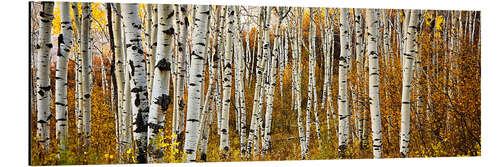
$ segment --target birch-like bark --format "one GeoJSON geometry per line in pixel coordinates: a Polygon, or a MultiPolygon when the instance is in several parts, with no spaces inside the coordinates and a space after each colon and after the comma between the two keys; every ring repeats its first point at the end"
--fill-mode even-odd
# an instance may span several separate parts
{"type": "Polygon", "coordinates": [[[147,99],[147,81],[146,70],[144,62],[144,51],[142,47],[142,41],[140,33],[140,27],[138,11],[138,4],[125,4],[122,6],[121,13],[124,18],[124,23],[126,41],[125,44],[127,54],[128,74],[130,77],[131,104],[132,118],[134,142],[136,147],[136,158],[138,163],[147,163],[147,147],[148,115],[149,111],[147,99]]]}
{"type": "MultiPolygon", "coordinates": [[[[114,44],[115,62],[113,62],[115,66],[115,70],[114,72],[116,76],[117,85],[116,85],[118,92],[117,91],[118,103],[118,126],[120,134],[119,133],[118,146],[120,153],[124,152],[124,148],[122,144],[123,137],[121,136],[126,135],[122,131],[124,124],[124,120],[123,116],[124,109],[123,104],[125,79],[124,78],[124,68],[123,64],[124,60],[123,52],[122,48],[123,46],[121,35],[122,37],[121,28],[121,18],[118,14],[121,8],[119,4],[112,4],[116,10],[112,10],[113,15],[112,18],[112,27],[114,37],[113,40],[114,44]]],[[[119,157],[121,161],[121,154],[119,157]]]]}
{"type": "Polygon", "coordinates": [[[83,141],[84,149],[90,148],[90,143],[91,125],[90,127],[91,119],[91,102],[90,104],[91,96],[91,76],[90,76],[92,72],[90,67],[91,65],[91,55],[89,49],[90,32],[91,26],[90,27],[91,21],[90,23],[91,17],[91,3],[82,3],[82,16],[81,33],[81,37],[80,54],[82,59],[81,63],[81,70],[82,86],[80,90],[80,94],[81,98],[83,98],[81,111],[83,116],[83,141]]]}
{"type": "Polygon", "coordinates": [[[227,30],[225,38],[226,42],[225,43],[225,50],[223,62],[224,63],[223,68],[223,99],[221,120],[222,122],[220,135],[220,145],[219,149],[223,155],[224,158],[228,158],[227,155],[229,152],[229,114],[231,95],[232,68],[231,67],[232,57],[233,39],[232,39],[234,31],[234,6],[226,6],[226,22],[227,30]]]}
{"type": "Polygon", "coordinates": [[[173,25],[174,15],[174,11],[171,5],[159,5],[158,8],[159,23],[158,32],[158,43],[156,59],[154,69],[153,86],[149,112],[148,123],[148,154],[148,163],[161,162],[163,151],[164,150],[158,147],[159,142],[157,135],[162,135],[159,131],[160,129],[164,129],[165,119],[164,112],[168,109],[171,99],[169,92],[170,80],[171,62],[173,51],[173,42],[174,29],[173,25]]]}
{"type": "Polygon", "coordinates": [[[368,42],[367,51],[369,55],[369,89],[370,109],[372,126],[373,154],[374,158],[381,158],[382,146],[382,139],[381,120],[379,100],[379,55],[377,47],[377,39],[376,34],[378,21],[375,17],[374,9],[367,9],[368,42]]]}
{"type": "Polygon", "coordinates": [[[206,5],[200,5],[195,7],[196,9],[195,19],[193,33],[193,48],[191,54],[191,65],[189,70],[188,93],[187,115],[186,122],[186,136],[185,140],[184,151],[187,155],[186,162],[196,162],[196,152],[197,140],[200,135],[198,130],[200,125],[199,116],[200,116],[201,96],[201,85],[202,81],[203,73],[202,67],[205,60],[204,56],[206,52],[205,48],[206,44],[208,23],[210,14],[210,7],[206,5]]]}
{"type": "Polygon", "coordinates": [[[408,13],[410,15],[409,19],[409,23],[406,37],[407,39],[405,43],[406,44],[404,56],[403,77],[402,101],[401,112],[401,121],[400,144],[400,157],[408,157],[408,152],[409,148],[408,148],[410,140],[410,111],[411,89],[411,79],[413,71],[413,61],[416,54],[415,46],[416,42],[415,36],[416,32],[418,15],[417,17],[418,11],[413,10],[408,13]]]}
{"type": "MultiPolygon", "coordinates": [[[[259,35],[259,39],[257,55],[256,80],[254,92],[254,97],[251,122],[250,127],[249,135],[248,139],[247,150],[248,151],[247,158],[249,158],[253,148],[258,145],[258,133],[259,129],[258,124],[258,118],[260,113],[259,108],[259,100],[261,99],[262,93],[261,91],[263,86],[262,81],[264,77],[262,74],[263,74],[264,70],[265,60],[263,55],[260,51],[262,44],[262,35],[259,35]]],[[[264,19],[265,12],[271,11],[266,7],[261,7],[260,10],[260,23],[263,23],[265,18],[264,19]]],[[[258,28],[260,31],[260,27],[263,24],[259,24],[259,28],[258,28]]],[[[253,155],[255,156],[256,152],[254,151],[253,155]]]]}
{"type": "Polygon", "coordinates": [[[143,22],[144,30],[144,48],[146,56],[146,67],[148,87],[147,89],[148,95],[148,100],[149,106],[153,104],[150,104],[152,95],[152,90],[153,86],[152,85],[154,81],[155,59],[155,55],[152,54],[152,42],[153,16],[153,9],[152,4],[147,4],[145,7],[145,13],[144,11],[145,17],[143,22]]]}
{"type": "Polygon", "coordinates": [[[276,59],[279,54],[279,45],[281,38],[279,34],[280,25],[279,27],[279,24],[275,31],[274,36],[274,43],[273,52],[274,53],[270,54],[271,58],[269,70],[269,78],[270,76],[269,86],[267,90],[266,97],[267,103],[266,107],[265,120],[264,139],[263,137],[264,142],[262,150],[265,153],[271,149],[271,132],[273,104],[274,100],[274,95],[276,83],[276,78],[277,68],[278,64],[276,59]]]}
{"type": "Polygon", "coordinates": [[[174,110],[174,114],[176,114],[176,121],[177,121],[175,129],[175,133],[174,142],[176,142],[178,138],[182,138],[183,133],[184,129],[184,110],[185,104],[184,97],[185,81],[184,83],[186,73],[185,62],[187,51],[186,39],[187,35],[188,27],[189,22],[186,14],[187,10],[187,5],[179,5],[176,12],[178,12],[177,16],[178,18],[177,27],[178,31],[175,33],[178,33],[177,43],[176,48],[177,46],[177,67],[176,65],[177,75],[175,85],[176,88],[174,90],[176,91],[175,96],[174,106],[175,106],[174,110]]]}
{"type": "MultiPolygon", "coordinates": [[[[235,101],[240,105],[238,109],[240,115],[239,120],[236,126],[239,127],[240,143],[241,158],[245,157],[246,151],[246,131],[247,127],[246,122],[246,109],[245,100],[244,83],[243,79],[244,75],[243,74],[246,67],[243,46],[243,34],[240,32],[242,31],[240,23],[240,10],[237,6],[235,10],[236,16],[236,27],[238,35],[235,35],[236,40],[238,45],[235,47],[235,51],[237,60],[235,60],[235,69],[237,76],[235,87],[239,97],[239,101],[235,101]]],[[[248,42],[247,45],[248,48],[248,42]]]]}
{"type": "Polygon", "coordinates": [[[347,143],[349,132],[349,116],[347,96],[347,76],[349,65],[349,49],[350,47],[348,39],[349,39],[348,34],[349,30],[348,15],[348,9],[340,9],[340,45],[341,50],[339,64],[339,79],[338,81],[339,87],[338,104],[339,122],[338,150],[342,158],[347,148],[347,143]]]}
{"type": "Polygon", "coordinates": [[[54,2],[42,2],[42,9],[40,12],[40,36],[39,41],[36,47],[38,58],[37,63],[38,65],[36,73],[37,79],[37,132],[38,145],[39,143],[45,153],[49,151],[49,142],[50,138],[49,123],[50,119],[52,116],[49,109],[50,105],[50,97],[51,92],[50,79],[50,51],[53,46],[50,39],[51,35],[52,20],[54,19],[53,12],[54,2]]]}
{"type": "Polygon", "coordinates": [[[57,56],[56,75],[56,96],[55,100],[56,114],[56,138],[59,139],[59,145],[61,150],[66,150],[67,137],[68,133],[67,125],[68,115],[67,92],[67,78],[68,58],[72,45],[71,36],[72,38],[72,24],[70,16],[70,6],[69,2],[61,2],[61,27],[62,33],[58,39],[59,47],[59,51],[57,56]]]}

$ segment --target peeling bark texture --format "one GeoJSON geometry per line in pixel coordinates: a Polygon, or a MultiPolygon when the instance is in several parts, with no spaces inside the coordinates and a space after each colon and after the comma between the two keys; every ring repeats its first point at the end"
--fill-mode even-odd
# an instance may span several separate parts
{"type": "Polygon", "coordinates": [[[124,20],[123,24],[125,29],[124,36],[125,34],[126,40],[125,44],[127,55],[127,61],[128,75],[130,75],[130,81],[131,105],[134,143],[136,147],[136,158],[138,163],[147,163],[147,147],[148,115],[149,111],[147,99],[147,80],[143,47],[142,46],[140,31],[141,26],[139,22],[138,8],[138,4],[123,4],[121,10],[124,20]]]}
{"type": "Polygon", "coordinates": [[[49,109],[50,103],[51,86],[50,85],[50,51],[53,46],[50,39],[51,33],[52,21],[54,18],[53,14],[54,2],[42,2],[42,9],[40,12],[40,36],[39,41],[36,48],[37,49],[38,57],[37,64],[38,64],[36,76],[37,78],[37,106],[37,135],[38,143],[46,154],[49,150],[49,142],[50,138],[49,123],[51,117],[52,117],[49,109]]]}
{"type": "Polygon", "coordinates": [[[196,148],[197,144],[197,140],[200,134],[198,130],[200,125],[199,116],[200,118],[201,95],[201,86],[203,73],[203,64],[205,60],[204,56],[206,52],[205,45],[206,47],[207,31],[209,22],[210,12],[210,7],[205,5],[200,5],[195,7],[196,11],[195,15],[195,19],[193,33],[193,46],[191,54],[191,65],[189,70],[188,93],[187,115],[186,120],[186,131],[185,140],[184,151],[187,155],[186,162],[195,162],[197,149],[196,148]]]}
{"type": "Polygon", "coordinates": [[[168,108],[171,102],[171,97],[169,93],[171,62],[173,51],[173,41],[174,29],[173,25],[174,15],[174,10],[172,5],[158,5],[159,26],[158,29],[158,43],[156,55],[156,60],[154,68],[154,72],[152,94],[150,102],[150,107],[148,121],[148,162],[149,163],[161,162],[163,154],[163,149],[159,148],[158,145],[159,140],[157,136],[160,135],[164,135],[159,132],[160,128],[162,131],[166,122],[164,113],[168,108]]]}
{"type": "Polygon", "coordinates": [[[403,72],[402,98],[401,113],[401,121],[400,144],[400,157],[408,157],[409,146],[410,138],[410,117],[411,83],[411,79],[413,75],[413,65],[414,57],[416,56],[417,52],[415,47],[416,43],[416,36],[418,16],[418,11],[413,10],[408,13],[409,15],[409,23],[407,27],[408,28],[406,38],[406,42],[405,52],[403,56],[404,57],[403,72]]]}

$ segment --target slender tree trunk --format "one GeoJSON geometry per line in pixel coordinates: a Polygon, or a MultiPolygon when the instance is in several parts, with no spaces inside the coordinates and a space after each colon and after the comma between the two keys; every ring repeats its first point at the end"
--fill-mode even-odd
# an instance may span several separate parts
{"type": "MultiPolygon", "coordinates": [[[[235,10],[236,16],[236,27],[238,35],[235,35],[236,40],[238,45],[235,48],[235,63],[236,79],[235,84],[236,92],[238,92],[238,100],[240,100],[235,102],[240,105],[237,109],[240,115],[239,119],[236,121],[240,124],[235,125],[239,127],[240,143],[241,158],[245,157],[246,151],[246,131],[247,127],[246,122],[246,111],[244,85],[243,77],[244,71],[246,67],[244,53],[243,43],[242,38],[244,38],[241,32],[240,17],[240,10],[237,6],[235,10]]],[[[248,42],[247,45],[248,48],[248,42]]]]}
{"type": "Polygon", "coordinates": [[[417,11],[413,10],[407,14],[411,15],[409,19],[409,23],[407,32],[406,48],[405,48],[403,72],[403,81],[401,115],[401,122],[400,145],[400,157],[408,157],[408,152],[409,148],[408,148],[410,140],[410,107],[411,79],[413,71],[413,60],[416,54],[417,54],[415,49],[416,39],[415,40],[416,31],[417,25],[416,27],[418,17],[417,15],[417,11]]]}
{"type": "MultiPolygon", "coordinates": [[[[262,35],[259,35],[259,40],[258,47],[256,65],[257,65],[256,70],[256,80],[254,92],[254,97],[251,122],[250,127],[249,135],[248,139],[247,150],[248,151],[247,158],[249,158],[253,148],[255,147],[254,144],[258,146],[258,130],[259,132],[258,125],[259,109],[258,107],[260,98],[262,95],[261,90],[263,86],[262,81],[264,77],[262,74],[264,70],[265,59],[264,58],[262,53],[260,53],[262,39],[262,35]]],[[[261,7],[260,10],[260,23],[264,22],[264,13],[268,11],[270,11],[265,7],[261,7]]],[[[260,24],[259,25],[258,29],[260,33],[260,31],[262,24],[260,24]]],[[[255,156],[256,152],[254,151],[253,155],[255,156]]]]}
{"type": "Polygon", "coordinates": [[[186,40],[189,22],[186,14],[187,10],[187,5],[180,5],[177,10],[178,14],[178,23],[177,21],[178,31],[175,33],[178,33],[177,44],[177,71],[175,95],[176,95],[174,104],[176,112],[175,110],[174,114],[176,114],[177,121],[175,129],[175,143],[178,139],[182,140],[184,133],[183,134],[184,128],[184,110],[185,104],[184,97],[185,81],[184,83],[186,73],[185,62],[186,57],[187,53],[187,49],[186,40]]]}
{"type": "Polygon", "coordinates": [[[277,66],[278,66],[276,58],[279,54],[279,45],[281,38],[279,34],[279,32],[280,26],[278,26],[273,34],[274,36],[274,43],[273,52],[274,53],[270,54],[271,58],[270,66],[269,70],[270,70],[269,77],[270,75],[269,87],[267,90],[266,97],[267,103],[266,107],[265,120],[264,139],[263,137],[264,142],[262,150],[265,153],[271,150],[271,139],[272,117],[273,105],[274,99],[274,95],[276,83],[276,76],[277,66]]]}
{"type": "Polygon", "coordinates": [[[159,5],[158,8],[159,21],[158,34],[158,48],[155,64],[154,72],[151,105],[149,110],[148,127],[148,148],[149,152],[148,163],[161,162],[163,151],[164,150],[158,147],[159,142],[157,135],[164,135],[159,132],[160,129],[164,130],[165,118],[164,112],[168,109],[171,99],[169,92],[170,78],[171,64],[172,54],[174,29],[173,25],[174,15],[174,11],[171,5],[159,5]]]}
{"type": "Polygon", "coordinates": [[[91,119],[91,76],[90,76],[92,72],[91,67],[91,56],[89,48],[90,35],[91,25],[90,27],[91,21],[90,23],[91,17],[91,3],[83,3],[82,6],[81,43],[80,49],[81,53],[80,54],[82,58],[81,71],[82,82],[81,93],[80,95],[83,99],[81,111],[83,115],[83,140],[84,150],[90,148],[90,144],[91,125],[90,127],[91,119]]]}
{"type": "Polygon", "coordinates": [[[67,92],[67,78],[68,58],[72,45],[71,36],[72,38],[72,24],[70,16],[70,4],[67,2],[62,2],[61,5],[61,24],[62,34],[60,35],[58,40],[59,44],[59,54],[57,55],[56,80],[56,97],[55,101],[56,109],[56,136],[59,140],[60,148],[62,151],[66,150],[67,137],[68,133],[67,126],[68,115],[67,92]]]}
{"type": "Polygon", "coordinates": [[[36,47],[38,55],[38,68],[36,76],[37,76],[37,136],[38,142],[41,146],[45,154],[49,151],[49,142],[50,138],[49,123],[50,119],[52,116],[49,109],[50,105],[50,99],[49,97],[51,93],[50,78],[50,51],[53,46],[50,39],[51,35],[51,30],[53,17],[53,12],[54,2],[42,2],[42,9],[40,12],[40,39],[36,47]]]}
{"type": "Polygon", "coordinates": [[[199,119],[200,113],[199,109],[201,105],[201,87],[203,72],[202,68],[205,60],[204,56],[206,52],[205,48],[206,44],[206,35],[207,29],[209,22],[210,11],[210,7],[205,5],[195,6],[196,10],[193,34],[194,39],[193,44],[193,48],[191,54],[191,64],[189,80],[188,89],[188,97],[186,125],[186,135],[184,148],[184,152],[187,153],[187,157],[186,162],[196,162],[196,149],[198,136],[200,135],[198,130],[200,125],[199,119]]]}
{"type": "Polygon", "coordinates": [[[232,56],[233,40],[232,38],[234,34],[234,6],[226,6],[226,21],[227,31],[225,39],[226,40],[225,45],[225,52],[223,62],[224,63],[223,68],[223,94],[222,115],[221,119],[222,121],[220,141],[220,145],[219,149],[221,152],[224,158],[228,158],[229,151],[229,114],[231,95],[232,68],[231,61],[232,63],[232,56]]]}
{"type": "Polygon", "coordinates": [[[347,76],[349,65],[349,47],[350,47],[348,39],[349,26],[348,25],[348,9],[340,9],[340,45],[341,50],[339,64],[339,78],[338,82],[339,86],[338,104],[339,120],[339,139],[338,143],[339,145],[338,149],[341,157],[343,157],[347,148],[347,142],[349,134],[349,123],[348,119],[349,119],[347,95],[347,76]]]}
{"type": "Polygon", "coordinates": [[[144,51],[142,47],[140,32],[139,20],[138,9],[138,4],[124,4],[121,12],[124,18],[124,23],[126,42],[128,70],[128,75],[130,75],[130,83],[131,101],[133,104],[131,107],[133,119],[133,131],[134,143],[137,149],[135,150],[136,154],[137,163],[147,163],[147,147],[148,115],[149,111],[147,99],[147,81],[146,70],[144,62],[144,51]]]}
{"type": "Polygon", "coordinates": [[[369,89],[370,109],[372,126],[373,154],[374,158],[381,158],[382,146],[382,139],[381,120],[379,100],[379,55],[377,47],[377,39],[376,34],[378,21],[375,17],[374,9],[368,9],[367,12],[368,36],[368,44],[367,51],[369,54],[369,89]]]}

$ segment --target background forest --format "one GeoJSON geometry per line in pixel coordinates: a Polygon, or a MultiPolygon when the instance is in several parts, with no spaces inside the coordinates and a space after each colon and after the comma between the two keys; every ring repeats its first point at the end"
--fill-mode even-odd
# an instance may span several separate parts
{"type": "Polygon", "coordinates": [[[174,5],[61,2],[30,2],[30,9],[30,160],[32,165],[192,162],[215,161],[280,160],[420,157],[481,156],[481,56],[480,11],[449,11],[393,9],[368,9],[283,7],[174,5]]]}

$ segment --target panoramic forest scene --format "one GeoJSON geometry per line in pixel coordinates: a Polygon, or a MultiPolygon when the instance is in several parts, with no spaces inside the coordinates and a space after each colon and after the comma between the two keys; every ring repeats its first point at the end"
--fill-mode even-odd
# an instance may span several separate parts
{"type": "Polygon", "coordinates": [[[29,103],[29,164],[34,165],[178,163],[203,162],[305,160],[314,160],[481,156],[481,11],[408,9],[377,9],[265,6],[107,3],[91,2],[44,2],[29,2],[29,103]]]}

